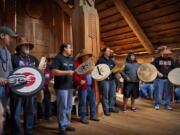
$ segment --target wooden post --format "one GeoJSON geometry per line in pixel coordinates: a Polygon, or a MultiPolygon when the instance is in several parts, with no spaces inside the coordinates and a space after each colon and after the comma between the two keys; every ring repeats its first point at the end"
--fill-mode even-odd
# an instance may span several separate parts
{"type": "Polygon", "coordinates": [[[138,23],[130,11],[126,5],[123,0],[113,0],[114,3],[117,9],[124,18],[128,24],[129,26],[135,34],[140,41],[141,43],[144,47],[148,53],[152,53],[154,49],[153,46],[150,41],[147,37],[138,23]]]}
{"type": "MultiPolygon", "coordinates": [[[[75,5],[74,10],[72,16],[72,20],[73,38],[73,43],[74,55],[75,55],[80,52],[79,51],[83,49],[87,49],[92,51],[93,56],[98,57],[100,50],[100,40],[99,23],[99,19],[97,11],[94,6],[94,1],[90,1],[92,2],[90,4],[89,1],[85,0],[75,0],[74,3],[75,5]]],[[[98,104],[100,100],[99,93],[99,91],[97,83],[96,82],[94,87],[95,89],[96,99],[96,103],[98,104]]],[[[101,113],[99,110],[97,112],[101,113]]]]}
{"type": "Polygon", "coordinates": [[[55,0],[63,10],[64,11],[70,16],[72,15],[72,9],[69,8],[67,4],[63,3],[63,1],[61,0],[55,0]]]}

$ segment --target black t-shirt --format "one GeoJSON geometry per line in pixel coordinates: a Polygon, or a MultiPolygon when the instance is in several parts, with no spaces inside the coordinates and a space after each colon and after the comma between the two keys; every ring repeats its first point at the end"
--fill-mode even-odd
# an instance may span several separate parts
{"type": "Polygon", "coordinates": [[[13,54],[11,59],[12,61],[13,70],[14,69],[20,67],[26,66],[37,67],[38,67],[39,63],[39,61],[35,57],[31,55],[23,56],[19,54],[13,54]]]}
{"type": "Polygon", "coordinates": [[[180,68],[180,60],[176,60],[175,62],[175,66],[176,68],[180,68]]]}
{"type": "MultiPolygon", "coordinates": [[[[75,68],[74,69],[75,65],[74,67],[74,61],[71,57],[67,57],[63,55],[59,54],[61,55],[56,56],[53,61],[52,66],[53,69],[58,69],[64,71],[70,70],[74,70],[75,68]]],[[[64,90],[73,89],[73,76],[69,75],[65,75],[63,76],[54,76],[54,87],[55,89],[59,89],[64,90]]]]}
{"type": "MultiPolygon", "coordinates": [[[[103,56],[101,56],[98,61],[97,64],[107,64],[109,67],[111,71],[116,65],[115,61],[111,58],[108,59],[103,56]]],[[[109,79],[111,80],[115,79],[115,75],[112,73],[111,75],[110,73],[109,79]]]]}
{"type": "Polygon", "coordinates": [[[174,62],[172,58],[168,57],[161,57],[163,56],[156,58],[154,62],[153,63],[159,72],[163,74],[164,77],[162,78],[167,79],[168,74],[174,67],[174,62]]]}

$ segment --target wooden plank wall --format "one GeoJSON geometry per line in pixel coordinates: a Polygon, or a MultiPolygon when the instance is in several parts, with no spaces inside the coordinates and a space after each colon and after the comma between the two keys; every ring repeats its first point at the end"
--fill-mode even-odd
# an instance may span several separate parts
{"type": "Polygon", "coordinates": [[[3,25],[3,0],[0,0],[0,25],[3,25]]]}
{"type": "MultiPolygon", "coordinates": [[[[3,14],[3,0],[0,0],[0,25],[6,25],[10,27],[15,30],[16,29],[20,36],[24,36],[30,41],[34,43],[35,43],[35,47],[32,51],[32,54],[39,58],[43,56],[45,56],[49,54],[54,54],[58,53],[59,49],[59,45],[63,42],[72,43],[72,34],[71,29],[72,31],[70,20],[70,16],[65,13],[56,2],[48,0],[42,1],[41,3],[37,3],[36,0],[31,0],[32,8],[28,11],[31,13],[36,16],[40,13],[42,17],[38,18],[35,18],[30,15],[32,14],[28,14],[27,10],[27,5],[28,1],[26,0],[16,0],[16,10],[15,7],[15,0],[6,0],[5,3],[5,14],[3,14]],[[15,12],[16,11],[17,18],[17,22],[15,22],[15,12]],[[33,3],[38,4],[40,4],[36,6],[33,6],[33,3]],[[15,23],[17,27],[15,29],[15,23]]],[[[15,44],[9,48],[13,53],[15,49],[15,44]]]]}

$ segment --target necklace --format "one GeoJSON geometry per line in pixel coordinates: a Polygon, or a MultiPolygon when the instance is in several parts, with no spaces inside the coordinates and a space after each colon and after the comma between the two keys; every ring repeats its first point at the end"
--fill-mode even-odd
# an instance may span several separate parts
{"type": "Polygon", "coordinates": [[[3,69],[4,72],[7,72],[7,66],[8,58],[8,54],[6,49],[4,49],[5,53],[5,57],[4,59],[2,53],[0,53],[0,58],[2,62],[1,65],[3,69]]]}

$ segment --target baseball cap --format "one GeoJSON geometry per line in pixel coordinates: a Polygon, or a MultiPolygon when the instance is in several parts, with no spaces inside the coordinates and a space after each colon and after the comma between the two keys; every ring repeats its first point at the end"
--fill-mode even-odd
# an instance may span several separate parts
{"type": "Polygon", "coordinates": [[[16,38],[14,37],[18,37],[18,35],[10,28],[6,26],[2,26],[1,28],[0,26],[0,34],[5,33],[3,34],[8,34],[10,36],[16,38]]]}

